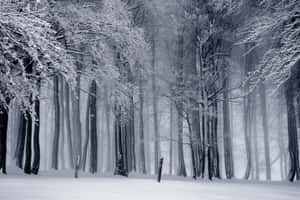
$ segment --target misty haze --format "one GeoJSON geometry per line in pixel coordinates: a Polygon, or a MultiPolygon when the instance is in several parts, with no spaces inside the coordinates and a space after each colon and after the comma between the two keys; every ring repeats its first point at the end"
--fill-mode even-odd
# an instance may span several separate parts
{"type": "Polygon", "coordinates": [[[0,200],[296,200],[300,199],[300,168],[299,155],[300,133],[300,0],[0,0],[0,200]]]}

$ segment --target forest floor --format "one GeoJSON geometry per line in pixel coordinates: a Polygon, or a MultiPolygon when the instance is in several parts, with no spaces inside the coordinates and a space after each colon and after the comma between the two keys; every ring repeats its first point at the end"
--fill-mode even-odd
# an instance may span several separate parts
{"type": "Polygon", "coordinates": [[[83,175],[78,179],[72,178],[72,173],[64,173],[60,172],[60,174],[42,173],[38,176],[31,176],[16,174],[12,175],[0,175],[0,200],[128,200],[221,200],[300,200],[300,183],[276,182],[257,182],[237,180],[228,181],[222,180],[209,181],[205,180],[199,180],[195,181],[189,178],[179,178],[163,176],[161,183],[157,183],[154,177],[146,177],[133,176],[128,178],[104,175],[94,177],[90,175],[83,175]]]}

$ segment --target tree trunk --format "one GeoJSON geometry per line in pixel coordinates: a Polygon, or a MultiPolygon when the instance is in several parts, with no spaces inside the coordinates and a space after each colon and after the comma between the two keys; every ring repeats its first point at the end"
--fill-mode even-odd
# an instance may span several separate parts
{"type": "Polygon", "coordinates": [[[277,138],[280,154],[280,168],[281,180],[284,180],[285,178],[284,160],[284,155],[285,153],[283,133],[283,129],[282,122],[283,124],[282,113],[283,111],[282,106],[280,100],[282,100],[282,98],[279,98],[278,105],[279,109],[278,116],[278,132],[277,138]]]}
{"type": "Polygon", "coordinates": [[[144,101],[143,82],[142,77],[141,75],[139,82],[139,101],[140,105],[139,114],[139,122],[140,142],[140,152],[139,152],[140,157],[139,161],[140,161],[139,165],[140,167],[140,171],[144,174],[146,174],[145,153],[145,148],[144,127],[144,101]]]}
{"type": "Polygon", "coordinates": [[[220,162],[218,144],[218,105],[216,101],[213,103],[212,112],[213,116],[212,117],[212,144],[213,150],[213,168],[214,176],[217,178],[221,178],[220,173],[220,162]]]}
{"type": "Polygon", "coordinates": [[[232,138],[230,118],[229,102],[228,93],[229,86],[228,80],[229,82],[228,76],[224,81],[224,86],[223,86],[225,91],[223,93],[223,99],[224,97],[223,104],[223,134],[224,146],[224,150],[225,170],[227,179],[230,179],[234,177],[234,168],[233,157],[232,142],[232,138]]]}
{"type": "Polygon", "coordinates": [[[6,162],[7,144],[7,136],[8,118],[8,112],[4,107],[0,105],[0,169],[2,169],[3,174],[6,174],[6,162]]]}
{"type": "Polygon", "coordinates": [[[54,134],[52,150],[52,168],[56,170],[58,169],[58,165],[59,141],[60,131],[59,133],[60,127],[60,114],[59,95],[59,76],[55,74],[54,79],[53,94],[54,100],[53,98],[54,104],[54,110],[55,116],[54,121],[55,119],[54,130],[54,134]]]}
{"type": "Polygon", "coordinates": [[[73,111],[73,119],[74,125],[73,123],[74,128],[73,129],[75,134],[74,137],[73,142],[74,140],[74,160],[76,165],[78,165],[78,169],[80,169],[82,166],[82,161],[81,154],[82,150],[81,148],[82,144],[81,137],[81,129],[80,110],[80,77],[78,73],[76,80],[77,78],[77,83],[75,91],[71,94],[73,95],[72,99],[73,107],[72,105],[73,111]]]}
{"type": "Polygon", "coordinates": [[[66,118],[67,136],[67,142],[68,150],[69,160],[69,164],[71,168],[74,168],[74,160],[73,151],[72,134],[71,124],[70,107],[70,92],[68,83],[66,83],[65,86],[66,104],[66,111],[65,109],[66,114],[66,118]]]}
{"type": "Polygon", "coordinates": [[[112,159],[111,157],[113,156],[112,151],[112,147],[111,143],[112,143],[110,127],[110,109],[109,96],[108,87],[106,84],[104,89],[105,95],[105,108],[106,122],[107,140],[107,164],[106,169],[107,171],[111,171],[112,167],[112,159]]]}
{"type": "Polygon", "coordinates": [[[37,175],[39,171],[40,163],[40,145],[39,140],[40,122],[40,100],[38,99],[35,100],[35,106],[34,104],[36,119],[34,123],[34,137],[33,139],[34,143],[33,148],[34,146],[34,157],[32,167],[32,173],[37,175]]]}
{"type": "Polygon", "coordinates": [[[257,123],[257,114],[256,109],[257,111],[256,104],[256,96],[254,92],[253,106],[254,104],[253,111],[253,140],[254,146],[253,144],[254,149],[255,165],[255,179],[258,180],[260,179],[260,168],[258,147],[258,140],[257,123]]]}
{"type": "Polygon", "coordinates": [[[193,135],[194,135],[192,130],[192,126],[190,122],[189,116],[187,116],[187,121],[189,133],[190,142],[191,158],[191,163],[192,175],[195,180],[197,178],[196,161],[195,148],[196,150],[194,143],[193,135]]]}
{"type": "Polygon", "coordinates": [[[173,110],[173,102],[170,102],[170,133],[168,134],[170,134],[169,138],[170,136],[169,149],[169,175],[172,175],[173,169],[173,125],[174,121],[173,117],[174,119],[173,110]]]}
{"type": "Polygon", "coordinates": [[[271,168],[270,155],[269,138],[269,134],[267,117],[267,113],[266,96],[266,90],[264,85],[263,82],[260,86],[259,91],[260,94],[261,112],[263,124],[264,140],[265,159],[266,167],[266,178],[267,180],[271,180],[271,168]]]}
{"type": "Polygon", "coordinates": [[[183,110],[181,102],[178,106],[177,104],[177,111],[178,113],[177,118],[178,136],[178,170],[177,174],[178,176],[182,176],[186,177],[186,168],[184,159],[183,144],[183,110]]]}
{"type": "Polygon", "coordinates": [[[114,135],[115,143],[115,159],[116,157],[115,166],[116,164],[114,173],[115,175],[128,176],[128,172],[125,165],[125,161],[124,145],[124,140],[122,136],[123,129],[122,124],[122,113],[121,106],[116,104],[115,105],[114,112],[115,116],[114,125],[114,129],[115,137],[114,135]]]}
{"type": "Polygon", "coordinates": [[[15,155],[17,168],[18,167],[22,169],[23,167],[23,163],[24,151],[25,146],[26,128],[26,122],[25,113],[23,112],[21,112],[20,117],[20,123],[19,125],[18,136],[16,150],[15,155]]]}
{"type": "Polygon", "coordinates": [[[86,116],[85,114],[86,118],[85,125],[86,125],[85,134],[85,139],[82,154],[82,167],[83,171],[86,171],[86,160],[88,151],[88,147],[90,136],[90,121],[91,103],[91,93],[92,85],[89,90],[88,97],[87,96],[87,101],[86,116]]]}
{"type": "MultiPolygon", "coordinates": [[[[251,123],[252,117],[251,113],[253,104],[252,99],[253,98],[251,92],[249,95],[249,84],[247,83],[244,90],[245,94],[243,95],[245,95],[243,99],[243,111],[244,133],[246,150],[247,162],[246,169],[244,177],[245,179],[249,179],[251,173],[253,169],[252,156],[252,150],[251,129],[251,123]]],[[[246,78],[248,77],[248,73],[252,71],[254,68],[254,61],[256,60],[255,56],[255,52],[252,52],[247,54],[246,58],[246,62],[244,71],[245,77],[246,78]]],[[[254,46],[254,44],[246,44],[245,50],[246,52],[254,46]]]]}
{"type": "Polygon", "coordinates": [[[26,111],[26,144],[26,152],[25,154],[26,156],[24,168],[24,173],[29,174],[31,174],[31,164],[32,152],[31,147],[32,141],[31,143],[32,137],[32,118],[30,113],[28,112],[30,111],[26,111]]]}
{"type": "Polygon", "coordinates": [[[287,108],[288,129],[288,142],[290,161],[290,168],[288,176],[288,181],[293,181],[296,175],[296,179],[299,180],[300,178],[299,157],[298,141],[297,134],[296,115],[294,103],[294,96],[295,98],[294,91],[294,87],[293,85],[294,81],[291,77],[285,84],[285,92],[287,108]]]}
{"type": "Polygon", "coordinates": [[[98,147],[97,128],[97,86],[95,81],[93,80],[91,84],[91,90],[90,95],[91,93],[90,100],[90,129],[91,135],[90,133],[91,139],[90,137],[91,142],[91,146],[90,161],[90,171],[92,174],[97,172],[98,166],[98,147]]]}
{"type": "Polygon", "coordinates": [[[59,95],[59,99],[60,107],[59,105],[60,111],[60,125],[59,129],[60,133],[60,159],[61,169],[64,169],[65,167],[65,153],[64,149],[65,143],[65,120],[64,122],[65,117],[64,100],[64,80],[62,76],[60,74],[59,83],[60,81],[59,95]]]}

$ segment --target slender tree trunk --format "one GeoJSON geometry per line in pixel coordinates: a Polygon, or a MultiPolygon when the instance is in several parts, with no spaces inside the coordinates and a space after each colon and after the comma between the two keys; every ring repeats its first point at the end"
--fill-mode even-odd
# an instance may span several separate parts
{"type": "Polygon", "coordinates": [[[67,142],[69,159],[69,164],[71,168],[74,168],[74,160],[73,151],[72,134],[71,124],[70,107],[70,92],[68,83],[66,83],[65,86],[66,103],[66,107],[65,111],[66,113],[66,119],[67,137],[67,142]]]}
{"type": "Polygon", "coordinates": [[[139,122],[140,142],[140,149],[139,147],[140,152],[139,153],[140,157],[139,161],[140,161],[139,165],[140,167],[140,171],[144,174],[146,174],[145,153],[145,148],[144,127],[144,101],[143,82],[142,77],[140,77],[139,84],[139,101],[140,105],[139,114],[139,122]]]}
{"type": "Polygon", "coordinates": [[[151,152],[150,143],[150,125],[149,121],[150,115],[149,103],[149,99],[148,96],[150,95],[146,93],[145,104],[146,105],[145,110],[145,114],[146,118],[145,123],[145,133],[146,131],[145,139],[146,143],[145,141],[146,158],[146,167],[149,174],[151,174],[151,157],[150,150],[151,152]]]}
{"type": "Polygon", "coordinates": [[[257,123],[257,114],[256,109],[256,96],[254,92],[253,105],[254,105],[253,110],[253,140],[254,146],[253,144],[254,149],[255,165],[255,179],[258,180],[260,179],[260,168],[258,147],[258,140],[257,123]]]}
{"type": "Polygon", "coordinates": [[[23,112],[21,112],[20,119],[19,129],[18,132],[18,136],[16,150],[15,155],[17,168],[18,167],[22,169],[23,167],[23,163],[24,151],[25,146],[26,128],[26,122],[25,113],[23,112]]]}
{"type": "Polygon", "coordinates": [[[8,118],[8,111],[2,106],[0,106],[0,148],[0,169],[2,169],[3,174],[6,174],[6,163],[7,145],[7,136],[8,118]]]}
{"type": "Polygon", "coordinates": [[[32,152],[31,148],[32,142],[32,118],[30,113],[28,112],[30,111],[26,111],[26,144],[26,150],[25,154],[26,156],[24,168],[24,173],[29,174],[31,174],[31,168],[32,152]]]}
{"type": "Polygon", "coordinates": [[[191,163],[192,175],[195,180],[197,178],[196,161],[195,148],[196,150],[194,143],[193,135],[194,135],[192,130],[192,126],[190,122],[189,116],[187,116],[187,121],[189,133],[190,142],[191,158],[191,163]]]}
{"type": "Polygon", "coordinates": [[[90,136],[90,117],[91,107],[90,109],[91,103],[91,91],[92,85],[89,90],[88,97],[87,96],[87,101],[86,116],[85,114],[86,118],[85,125],[86,125],[85,134],[85,139],[82,154],[82,167],[83,171],[86,171],[86,160],[88,151],[88,147],[90,136]]]}
{"type": "Polygon", "coordinates": [[[108,86],[106,85],[104,89],[105,94],[105,108],[106,122],[107,140],[107,165],[106,169],[107,171],[111,171],[112,167],[112,161],[111,157],[113,156],[112,151],[112,147],[111,143],[112,143],[110,127],[110,108],[109,97],[108,86]]]}
{"type": "Polygon", "coordinates": [[[224,150],[225,170],[227,179],[230,179],[234,177],[234,166],[233,159],[232,140],[232,136],[231,129],[229,104],[228,91],[229,87],[228,86],[228,78],[225,78],[224,83],[224,87],[225,91],[223,93],[224,100],[223,101],[223,134],[224,146],[224,150]]]}
{"type": "Polygon", "coordinates": [[[270,155],[269,138],[269,134],[267,116],[267,112],[266,97],[265,88],[264,84],[261,84],[259,90],[260,95],[261,111],[262,119],[263,123],[264,141],[265,156],[266,170],[266,178],[267,180],[271,180],[271,166],[270,155]]]}
{"type": "MultiPolygon", "coordinates": [[[[282,106],[280,101],[278,103],[279,110],[278,115],[278,133],[277,138],[280,154],[280,168],[281,180],[283,180],[285,179],[284,160],[284,156],[285,152],[284,147],[283,129],[282,122],[283,124],[282,113],[283,111],[282,106]]],[[[281,98],[279,98],[279,100],[283,99],[281,98]]]]}
{"type": "MultiPolygon", "coordinates": [[[[252,103],[252,95],[254,94],[248,94],[250,89],[249,88],[249,84],[247,84],[244,91],[246,96],[244,96],[243,101],[243,111],[244,133],[246,150],[247,162],[246,169],[244,177],[245,179],[249,179],[250,175],[253,170],[252,155],[252,151],[251,130],[251,123],[252,117],[251,113],[253,101],[252,103]]],[[[248,75],[248,73],[252,71],[254,67],[254,61],[256,60],[255,56],[255,52],[252,52],[246,55],[246,63],[244,73],[246,78],[248,75]]],[[[246,47],[246,52],[253,47],[254,44],[247,44],[246,47]]]]}
{"type": "Polygon", "coordinates": [[[135,146],[135,135],[134,124],[135,120],[134,111],[134,103],[133,96],[133,92],[132,90],[132,94],[130,98],[130,126],[130,132],[131,140],[130,138],[131,144],[130,142],[131,156],[131,163],[132,161],[131,167],[133,171],[136,171],[136,163],[135,146]]]}
{"type": "Polygon", "coordinates": [[[115,142],[115,159],[116,157],[115,165],[116,163],[114,175],[128,176],[128,172],[126,168],[124,158],[125,160],[124,145],[124,139],[122,136],[123,129],[122,124],[122,113],[121,106],[116,104],[115,105],[114,111],[115,117],[114,126],[115,138],[114,136],[115,142]]]}
{"type": "Polygon", "coordinates": [[[40,145],[39,140],[40,122],[40,100],[36,98],[34,108],[35,106],[35,111],[36,119],[34,123],[34,137],[33,139],[34,143],[33,148],[34,146],[34,157],[32,167],[32,173],[37,175],[39,171],[40,165],[40,145]]]}
{"type": "Polygon", "coordinates": [[[75,91],[71,94],[73,95],[72,99],[73,107],[72,105],[73,113],[73,124],[74,128],[73,129],[75,134],[74,137],[73,142],[74,140],[74,155],[75,171],[78,171],[82,166],[82,159],[81,154],[82,150],[81,148],[82,144],[81,137],[81,129],[80,110],[80,77],[81,76],[77,75],[77,85],[75,91]]]}
{"type": "Polygon", "coordinates": [[[64,100],[64,80],[62,76],[61,75],[59,79],[60,85],[59,91],[60,115],[60,154],[61,160],[60,158],[61,169],[64,169],[65,167],[65,153],[64,149],[65,143],[65,117],[64,100]]]}
{"type": "Polygon", "coordinates": [[[91,88],[90,105],[90,119],[91,143],[90,163],[90,172],[92,173],[96,173],[98,168],[98,149],[97,126],[97,86],[95,81],[93,80],[91,84],[91,88]]]}
{"type": "Polygon", "coordinates": [[[184,159],[183,144],[183,110],[182,105],[180,102],[178,106],[177,104],[177,111],[178,113],[177,118],[178,136],[178,170],[177,174],[178,176],[182,176],[186,177],[186,168],[184,159]]]}
{"type": "Polygon", "coordinates": [[[59,133],[60,127],[60,114],[59,95],[59,77],[60,76],[56,75],[54,77],[54,86],[53,90],[54,102],[55,123],[54,128],[54,134],[52,150],[52,168],[56,170],[58,169],[58,161],[59,145],[60,131],[59,133]]]}
{"type": "Polygon", "coordinates": [[[170,102],[170,133],[168,134],[170,134],[169,138],[170,136],[169,149],[169,174],[172,175],[173,169],[173,124],[174,120],[173,117],[174,119],[173,110],[173,104],[174,103],[170,102]]]}
{"type": "Polygon", "coordinates": [[[213,166],[214,176],[217,178],[221,178],[220,173],[220,160],[219,156],[218,141],[218,105],[216,101],[213,104],[213,108],[212,113],[213,111],[212,124],[212,134],[213,140],[212,138],[213,156],[213,166]]]}
{"type": "MultiPolygon", "coordinates": [[[[247,160],[247,164],[245,173],[244,177],[245,179],[249,179],[251,171],[252,171],[252,158],[251,141],[251,135],[250,120],[250,106],[249,99],[247,103],[246,101],[248,100],[244,100],[244,126],[245,140],[246,152],[247,160]]],[[[248,97],[243,97],[246,98],[248,97]]]]}

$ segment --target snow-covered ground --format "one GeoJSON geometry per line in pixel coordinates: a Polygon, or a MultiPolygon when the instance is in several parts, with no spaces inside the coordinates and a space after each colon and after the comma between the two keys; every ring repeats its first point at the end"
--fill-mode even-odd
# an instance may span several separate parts
{"type": "Polygon", "coordinates": [[[235,180],[230,182],[222,181],[216,181],[212,182],[199,180],[195,181],[188,178],[186,179],[175,180],[164,176],[161,183],[157,183],[153,177],[133,177],[125,178],[121,177],[99,176],[95,177],[89,176],[85,176],[75,180],[71,176],[71,174],[61,177],[49,175],[45,173],[39,176],[11,175],[4,176],[0,174],[0,200],[128,200],[220,200],[300,200],[300,183],[293,184],[285,182],[261,182],[263,183],[235,180]]]}

